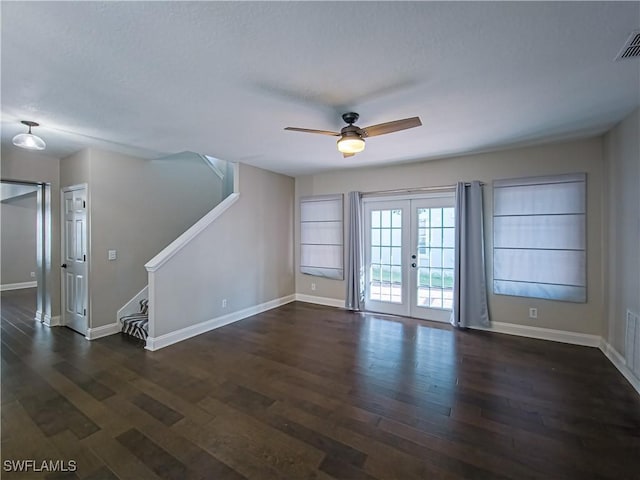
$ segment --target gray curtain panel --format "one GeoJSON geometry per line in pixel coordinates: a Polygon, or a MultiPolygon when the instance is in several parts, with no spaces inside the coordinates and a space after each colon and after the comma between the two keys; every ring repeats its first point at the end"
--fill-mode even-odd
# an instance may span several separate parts
{"type": "Polygon", "coordinates": [[[348,230],[349,232],[347,258],[347,278],[345,308],[349,310],[358,311],[364,309],[364,291],[363,240],[364,242],[362,215],[361,214],[361,198],[362,196],[360,192],[349,192],[349,213],[348,230]]]}
{"type": "Polygon", "coordinates": [[[479,326],[489,326],[489,317],[487,303],[486,276],[484,252],[482,189],[480,181],[474,181],[468,185],[463,182],[458,182],[456,186],[455,254],[453,304],[451,319],[452,325],[461,328],[479,326]]]}

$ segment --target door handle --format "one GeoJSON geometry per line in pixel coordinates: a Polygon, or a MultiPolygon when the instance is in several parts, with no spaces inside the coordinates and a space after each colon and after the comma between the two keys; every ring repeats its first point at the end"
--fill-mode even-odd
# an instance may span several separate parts
{"type": "Polygon", "coordinates": [[[61,268],[65,268],[66,269],[67,268],[67,264],[65,263],[64,262],[61,266],[61,268]]]}

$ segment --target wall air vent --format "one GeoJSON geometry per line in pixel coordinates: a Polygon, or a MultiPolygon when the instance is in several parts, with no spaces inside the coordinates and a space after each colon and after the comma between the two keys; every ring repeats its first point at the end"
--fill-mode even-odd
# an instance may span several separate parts
{"type": "Polygon", "coordinates": [[[640,30],[632,32],[628,39],[614,60],[621,60],[631,58],[636,58],[640,57],[640,30]]]}

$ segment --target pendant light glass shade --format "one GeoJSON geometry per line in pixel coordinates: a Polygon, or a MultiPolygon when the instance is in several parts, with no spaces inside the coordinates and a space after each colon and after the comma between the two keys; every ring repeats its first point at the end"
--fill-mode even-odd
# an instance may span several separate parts
{"type": "Polygon", "coordinates": [[[24,133],[16,135],[13,139],[13,144],[18,147],[33,150],[44,150],[47,144],[39,137],[31,133],[31,127],[39,126],[39,124],[35,122],[27,121],[20,122],[30,127],[28,133],[24,133]]]}

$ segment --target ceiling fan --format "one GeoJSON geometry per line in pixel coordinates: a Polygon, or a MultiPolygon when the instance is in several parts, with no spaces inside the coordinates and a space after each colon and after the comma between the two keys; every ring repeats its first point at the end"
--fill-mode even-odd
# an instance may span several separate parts
{"type": "Polygon", "coordinates": [[[319,134],[340,137],[337,143],[338,150],[343,153],[343,157],[349,157],[364,150],[365,146],[365,138],[382,135],[420,126],[422,125],[419,117],[413,117],[389,122],[361,128],[353,124],[359,119],[359,114],[354,112],[343,113],[342,118],[348,125],[344,127],[338,132],[291,127],[286,127],[285,130],[319,134]]]}

